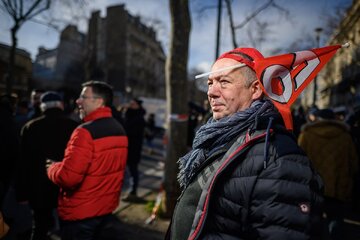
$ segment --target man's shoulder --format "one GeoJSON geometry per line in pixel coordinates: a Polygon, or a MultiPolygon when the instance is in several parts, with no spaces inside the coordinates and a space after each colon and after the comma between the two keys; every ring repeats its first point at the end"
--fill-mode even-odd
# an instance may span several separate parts
{"type": "Polygon", "coordinates": [[[275,132],[273,138],[272,142],[278,153],[283,153],[280,155],[283,155],[289,153],[294,153],[303,154],[303,152],[299,146],[296,139],[294,135],[289,132],[275,132]]]}
{"type": "Polygon", "coordinates": [[[303,152],[297,143],[295,137],[292,133],[287,130],[283,128],[274,128],[268,131],[264,130],[260,130],[256,131],[254,136],[252,137],[254,138],[258,137],[261,141],[257,141],[252,144],[251,148],[259,148],[260,151],[263,151],[263,144],[270,144],[278,156],[281,156],[289,154],[299,154],[303,155],[303,152]]]}
{"type": "Polygon", "coordinates": [[[42,125],[48,123],[55,122],[59,124],[65,123],[74,125],[76,126],[80,124],[74,120],[70,118],[65,115],[51,116],[43,115],[39,117],[28,121],[25,125],[29,128],[30,127],[42,125]]]}
{"type": "Polygon", "coordinates": [[[113,128],[114,124],[116,126],[122,126],[114,117],[110,116],[110,117],[99,118],[89,121],[82,123],[78,126],[86,129],[90,129],[94,127],[95,126],[107,126],[110,124],[113,128]]]}
{"type": "Polygon", "coordinates": [[[28,121],[24,124],[23,129],[23,130],[27,131],[25,130],[30,130],[34,129],[39,126],[41,126],[45,120],[45,116],[42,116],[35,118],[28,121]]]}
{"type": "Polygon", "coordinates": [[[94,138],[99,138],[112,135],[125,135],[125,132],[122,126],[115,118],[111,117],[108,117],[104,118],[99,118],[92,121],[89,121],[81,124],[78,128],[87,130],[92,136],[94,138]]]}

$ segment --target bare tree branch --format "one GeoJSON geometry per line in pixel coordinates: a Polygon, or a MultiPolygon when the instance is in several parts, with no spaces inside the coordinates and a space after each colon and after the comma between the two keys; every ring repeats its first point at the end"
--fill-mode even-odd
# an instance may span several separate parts
{"type": "Polygon", "coordinates": [[[20,0],[20,11],[19,11],[22,15],[24,7],[23,1],[20,0]]]}
{"type": "Polygon", "coordinates": [[[218,8],[217,4],[204,4],[204,2],[203,0],[195,1],[195,0],[192,2],[197,2],[200,4],[193,6],[193,12],[197,15],[195,15],[197,19],[199,19],[203,18],[206,14],[208,12],[212,10],[216,10],[218,8]]]}
{"type": "Polygon", "coordinates": [[[11,0],[5,1],[4,0],[2,1],[4,8],[2,8],[4,11],[9,13],[9,15],[17,17],[16,16],[16,12],[14,8],[13,8],[11,4],[12,4],[12,1],[11,0]]]}
{"type": "Polygon", "coordinates": [[[35,10],[36,8],[43,0],[38,0],[28,11],[24,16],[24,19],[27,20],[31,19],[35,16],[39,14],[44,11],[48,10],[50,8],[51,4],[51,0],[46,0],[46,4],[42,8],[35,10]]]}
{"type": "Polygon", "coordinates": [[[226,5],[228,13],[229,20],[230,24],[231,33],[232,37],[233,46],[235,49],[238,45],[237,46],[235,31],[233,19],[231,3],[230,0],[225,0],[226,5]]]}
{"type": "Polygon", "coordinates": [[[1,9],[5,11],[9,16],[13,18],[14,22],[14,26],[20,27],[23,23],[44,11],[45,11],[50,8],[50,6],[51,0],[46,0],[46,4],[44,6],[40,7],[41,2],[45,1],[43,0],[37,0],[30,5],[29,6],[29,7],[24,14],[24,0],[20,0],[18,4],[18,0],[1,0],[1,9]]]}
{"type": "MultiPolygon", "coordinates": [[[[33,13],[41,2],[43,0],[36,0],[29,8],[24,15],[21,11],[20,14],[20,16],[25,20],[27,20],[29,15],[33,13]]],[[[46,0],[48,1],[50,0],[46,0]]]]}
{"type": "Polygon", "coordinates": [[[282,7],[277,4],[275,3],[277,2],[273,2],[271,5],[279,11],[283,13],[288,20],[290,20],[289,15],[290,17],[290,13],[289,10],[282,7]]]}
{"type": "Polygon", "coordinates": [[[55,28],[62,29],[65,25],[72,24],[78,24],[83,21],[87,22],[88,18],[86,14],[88,9],[86,7],[88,3],[88,0],[52,0],[53,3],[50,9],[43,14],[39,15],[37,20],[43,23],[48,22],[51,28],[55,28]]]}
{"type": "Polygon", "coordinates": [[[323,34],[328,37],[335,33],[334,32],[334,31],[338,26],[341,21],[344,17],[346,13],[346,7],[344,7],[343,5],[339,5],[335,7],[333,11],[327,11],[321,14],[323,15],[319,16],[324,20],[325,24],[323,27],[324,29],[323,34]]]}
{"type": "Polygon", "coordinates": [[[61,32],[61,31],[60,27],[56,24],[52,23],[54,22],[43,21],[36,19],[30,19],[29,21],[42,25],[49,27],[57,31],[57,32],[61,32]]]}
{"type": "Polygon", "coordinates": [[[208,5],[210,6],[206,6],[199,8],[197,12],[201,15],[208,10],[213,9],[217,9],[217,6],[215,5],[208,5]]]}
{"type": "Polygon", "coordinates": [[[261,44],[268,40],[266,37],[270,31],[269,29],[271,25],[269,22],[264,21],[260,21],[256,19],[255,18],[253,24],[257,25],[256,26],[251,28],[248,28],[247,31],[248,36],[251,43],[255,48],[261,48],[261,44]]]}
{"type": "MultiPolygon", "coordinates": [[[[18,0],[15,0],[13,1],[14,5],[14,9],[18,9],[18,8],[17,4],[18,0]]],[[[20,4],[20,9],[22,9],[22,0],[20,4]]],[[[20,13],[22,13],[21,10],[20,13]]]]}
{"type": "Polygon", "coordinates": [[[236,29],[238,29],[244,27],[248,22],[254,18],[261,12],[267,8],[272,4],[274,0],[269,0],[268,2],[257,9],[247,17],[246,18],[243,22],[234,27],[236,29]]]}
{"type": "Polygon", "coordinates": [[[164,22],[161,20],[157,18],[149,17],[141,17],[143,23],[144,22],[145,22],[147,26],[153,29],[154,29],[158,36],[161,35],[162,32],[166,32],[167,28],[164,22]]]}
{"type": "MultiPolygon", "coordinates": [[[[12,43],[10,50],[8,69],[7,73],[6,82],[6,91],[9,95],[12,90],[12,86],[14,79],[15,54],[17,46],[17,32],[25,22],[31,20],[45,12],[51,8],[52,2],[61,1],[61,3],[72,2],[79,3],[87,1],[85,0],[0,0],[0,9],[4,11],[8,15],[13,19],[13,25],[10,30],[12,43]]],[[[48,22],[47,26],[51,27],[58,30],[58,27],[50,22],[48,22]]],[[[45,23],[38,20],[33,21],[41,24],[45,23]]],[[[78,7],[73,9],[79,9],[78,7]]]]}

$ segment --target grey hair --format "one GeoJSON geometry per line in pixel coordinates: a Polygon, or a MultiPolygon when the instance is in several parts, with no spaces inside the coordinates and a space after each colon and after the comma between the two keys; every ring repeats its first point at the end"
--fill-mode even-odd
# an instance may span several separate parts
{"type": "MultiPolygon", "coordinates": [[[[246,80],[245,85],[246,88],[250,87],[252,83],[256,80],[257,80],[257,78],[256,74],[254,70],[247,66],[245,66],[241,68],[241,71],[244,76],[246,80]]],[[[254,61],[254,59],[250,56],[244,53],[240,52],[232,52],[232,54],[241,56],[241,57],[250,61],[254,61]]]]}
{"type": "Polygon", "coordinates": [[[251,67],[246,66],[242,68],[241,67],[241,72],[245,78],[246,79],[245,86],[246,88],[250,87],[253,82],[257,80],[257,77],[255,71],[250,68],[251,67]]]}
{"type": "Polygon", "coordinates": [[[63,102],[61,101],[48,101],[50,102],[45,102],[40,104],[40,108],[42,112],[44,112],[49,109],[52,108],[61,108],[59,109],[64,110],[63,102]]]}

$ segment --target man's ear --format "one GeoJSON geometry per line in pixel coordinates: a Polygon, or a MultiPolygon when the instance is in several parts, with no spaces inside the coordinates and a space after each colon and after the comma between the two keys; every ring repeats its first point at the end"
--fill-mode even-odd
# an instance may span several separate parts
{"type": "Polygon", "coordinates": [[[105,100],[102,98],[98,98],[100,106],[100,107],[104,107],[105,105],[105,100]]]}
{"type": "Polygon", "coordinates": [[[260,99],[263,95],[263,92],[261,88],[259,80],[255,80],[251,85],[252,97],[253,101],[254,100],[260,99]]]}

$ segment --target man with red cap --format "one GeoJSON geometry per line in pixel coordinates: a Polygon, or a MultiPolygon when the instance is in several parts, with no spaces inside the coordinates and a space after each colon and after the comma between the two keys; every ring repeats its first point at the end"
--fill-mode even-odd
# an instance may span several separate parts
{"type": "Polygon", "coordinates": [[[318,174],[314,171],[308,158],[298,146],[294,137],[285,127],[282,117],[271,101],[265,97],[254,67],[257,61],[263,59],[263,55],[254,48],[237,48],[220,56],[213,65],[208,77],[208,98],[213,115],[197,132],[193,144],[193,149],[187,154],[179,159],[180,172],[178,178],[182,191],[173,215],[172,221],[167,233],[167,239],[321,239],[322,221],[322,195],[323,183],[318,174]]]}

